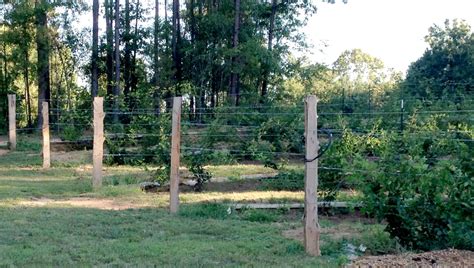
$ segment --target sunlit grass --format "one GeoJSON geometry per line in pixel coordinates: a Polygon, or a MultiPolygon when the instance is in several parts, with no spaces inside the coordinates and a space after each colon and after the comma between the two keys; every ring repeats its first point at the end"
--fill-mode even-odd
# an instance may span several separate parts
{"type": "MultiPolygon", "coordinates": [[[[23,150],[0,156],[0,249],[0,266],[153,266],[257,266],[293,266],[336,267],[345,262],[344,251],[344,241],[363,241],[363,234],[371,234],[379,225],[356,224],[349,233],[347,226],[341,225],[344,236],[333,237],[340,225],[329,221],[322,221],[320,225],[329,230],[323,232],[321,240],[323,258],[313,258],[306,255],[299,237],[286,237],[282,234],[290,228],[300,232],[302,211],[284,209],[268,211],[245,209],[241,211],[229,210],[231,203],[280,203],[303,202],[303,191],[274,191],[259,189],[239,189],[245,175],[272,174],[274,170],[257,164],[211,166],[207,167],[221,183],[229,183],[225,191],[210,190],[202,192],[184,191],[180,193],[180,214],[174,217],[168,213],[169,197],[168,192],[148,193],[141,191],[138,183],[153,179],[153,167],[129,166],[104,166],[104,186],[94,191],[91,186],[91,176],[90,151],[67,153],[53,153],[52,168],[46,170],[41,167],[41,158],[38,152],[23,150]]],[[[185,176],[190,176],[189,172],[183,167],[180,172],[185,176]]],[[[350,193],[340,197],[350,199],[350,193]]]]}

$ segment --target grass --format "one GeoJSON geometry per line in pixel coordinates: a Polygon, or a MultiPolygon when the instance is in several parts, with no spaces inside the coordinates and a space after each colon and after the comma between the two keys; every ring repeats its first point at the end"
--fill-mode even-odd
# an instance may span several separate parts
{"type": "MultiPolygon", "coordinates": [[[[376,251],[384,250],[384,245],[391,241],[382,230],[383,226],[359,222],[321,221],[321,227],[333,230],[352,228],[353,232],[341,237],[326,232],[321,235],[323,257],[315,258],[306,255],[301,242],[281,235],[285,230],[301,228],[302,211],[292,211],[285,209],[269,211],[255,210],[234,211],[225,203],[234,202],[279,202],[302,201],[303,192],[273,191],[211,192],[196,193],[192,192],[181,193],[180,197],[182,205],[178,215],[170,215],[167,210],[169,197],[167,193],[149,194],[140,191],[137,183],[150,177],[141,167],[106,167],[105,174],[106,185],[97,191],[93,191],[90,180],[89,152],[53,153],[52,170],[41,169],[41,158],[34,144],[30,142],[20,150],[0,156],[0,238],[0,266],[150,266],[154,265],[167,266],[293,266],[337,267],[345,261],[344,242],[370,243],[372,237],[378,237],[372,248],[376,251]],[[86,200],[93,203],[76,204],[70,200],[86,200]]],[[[268,172],[265,167],[253,165],[209,167],[219,176],[227,176],[235,171],[242,175],[268,172]]]]}

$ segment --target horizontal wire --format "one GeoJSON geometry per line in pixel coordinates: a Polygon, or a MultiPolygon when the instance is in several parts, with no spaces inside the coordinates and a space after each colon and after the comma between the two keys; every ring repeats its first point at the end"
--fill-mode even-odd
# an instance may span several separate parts
{"type": "Polygon", "coordinates": [[[264,151],[250,151],[227,149],[209,149],[205,148],[189,147],[181,147],[182,150],[187,150],[202,151],[221,152],[233,152],[250,154],[255,153],[259,153],[278,154],[293,155],[298,156],[302,156],[305,154],[299,153],[282,152],[264,151]]]}

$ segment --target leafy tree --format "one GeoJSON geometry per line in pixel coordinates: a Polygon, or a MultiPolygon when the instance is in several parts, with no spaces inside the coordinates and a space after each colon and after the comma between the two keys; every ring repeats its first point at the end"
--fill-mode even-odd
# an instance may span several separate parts
{"type": "Polygon", "coordinates": [[[429,28],[429,33],[424,40],[430,45],[421,58],[412,64],[408,70],[406,79],[404,83],[404,91],[410,95],[426,99],[450,99],[459,102],[464,98],[474,96],[474,92],[473,88],[474,80],[472,74],[474,71],[474,35],[470,27],[465,21],[453,20],[454,21],[446,20],[444,26],[435,25],[429,28]]]}

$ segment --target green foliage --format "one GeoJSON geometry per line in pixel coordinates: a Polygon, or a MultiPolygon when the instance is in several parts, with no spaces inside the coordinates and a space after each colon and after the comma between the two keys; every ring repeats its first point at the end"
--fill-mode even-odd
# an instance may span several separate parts
{"type": "Polygon", "coordinates": [[[206,183],[212,178],[212,174],[204,168],[204,164],[208,161],[209,157],[207,155],[197,152],[199,153],[194,153],[187,157],[188,165],[189,167],[189,171],[193,174],[193,178],[196,182],[196,185],[193,186],[194,190],[198,192],[202,191],[205,183],[206,183]]]}
{"type": "Polygon", "coordinates": [[[80,128],[70,125],[68,125],[63,128],[61,132],[61,138],[62,140],[71,141],[75,141],[81,138],[82,136],[82,132],[80,129],[80,128]]]}
{"type": "Polygon", "coordinates": [[[272,178],[268,178],[263,180],[263,188],[269,190],[275,190],[296,191],[300,191],[304,190],[304,170],[289,170],[287,171],[283,171],[279,173],[276,177],[272,178]]]}
{"type": "Polygon", "coordinates": [[[194,205],[184,206],[180,208],[179,215],[184,216],[182,217],[197,218],[223,219],[232,216],[228,213],[228,209],[225,205],[214,203],[205,203],[207,204],[194,205]]]}
{"type": "Polygon", "coordinates": [[[424,38],[430,47],[423,55],[423,56],[411,65],[407,73],[407,77],[403,84],[403,89],[406,94],[423,98],[424,99],[434,99],[451,100],[457,103],[461,101],[467,96],[472,97],[474,93],[472,89],[473,80],[472,75],[474,71],[474,63],[473,59],[474,51],[474,35],[469,25],[464,21],[454,20],[452,21],[446,20],[443,26],[435,25],[429,28],[429,34],[424,38]]]}
{"type": "Polygon", "coordinates": [[[279,216],[274,213],[272,213],[264,210],[258,209],[243,209],[240,215],[241,218],[248,221],[255,222],[259,222],[263,223],[268,222],[273,222],[277,221],[278,217],[279,216]]]}
{"type": "Polygon", "coordinates": [[[27,136],[19,136],[17,142],[17,151],[26,151],[41,152],[42,148],[42,144],[40,140],[27,136]]]}
{"type": "Polygon", "coordinates": [[[434,117],[430,124],[414,125],[400,135],[392,134],[388,136],[387,145],[381,152],[377,161],[371,161],[364,157],[358,157],[353,165],[368,172],[362,176],[357,178],[364,193],[366,210],[381,219],[385,219],[388,223],[387,229],[393,236],[397,237],[402,245],[411,248],[427,250],[450,247],[472,249],[474,240],[472,212],[473,179],[474,175],[472,167],[473,155],[472,144],[456,139],[455,132],[441,132],[437,125],[439,118],[434,117]]]}

